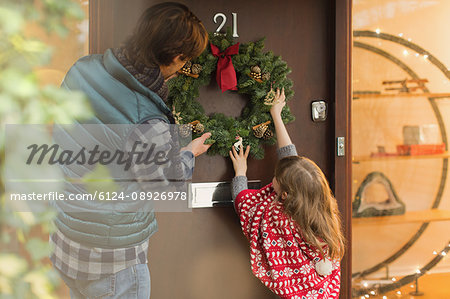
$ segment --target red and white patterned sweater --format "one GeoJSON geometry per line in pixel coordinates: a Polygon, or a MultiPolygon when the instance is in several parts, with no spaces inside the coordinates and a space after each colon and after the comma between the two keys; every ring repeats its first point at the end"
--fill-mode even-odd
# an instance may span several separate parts
{"type": "Polygon", "coordinates": [[[316,299],[339,298],[340,282],[340,261],[332,261],[333,269],[331,275],[321,276],[316,272],[315,265],[321,258],[319,252],[313,249],[303,240],[298,228],[298,224],[288,215],[284,213],[282,203],[275,201],[276,195],[271,183],[259,190],[246,189],[240,192],[235,200],[235,205],[240,221],[243,232],[250,242],[251,267],[254,275],[273,292],[284,299],[316,299]]]}

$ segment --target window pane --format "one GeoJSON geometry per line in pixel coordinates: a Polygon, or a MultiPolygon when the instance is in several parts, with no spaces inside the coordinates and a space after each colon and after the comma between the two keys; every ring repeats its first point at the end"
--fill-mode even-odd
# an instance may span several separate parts
{"type": "Polygon", "coordinates": [[[400,292],[409,298],[409,292],[415,292],[415,278],[419,277],[419,291],[425,293],[426,298],[450,298],[450,288],[439,283],[444,280],[450,281],[450,260],[439,254],[447,250],[450,237],[450,183],[448,177],[448,133],[450,129],[450,37],[447,30],[450,11],[450,1],[403,1],[383,0],[377,1],[353,0],[353,82],[352,133],[353,167],[352,171],[353,219],[353,290],[356,297],[376,294],[380,298],[393,298],[400,292]],[[435,266],[430,262],[440,260],[435,266]],[[421,278],[422,271],[427,273],[421,278]]]}

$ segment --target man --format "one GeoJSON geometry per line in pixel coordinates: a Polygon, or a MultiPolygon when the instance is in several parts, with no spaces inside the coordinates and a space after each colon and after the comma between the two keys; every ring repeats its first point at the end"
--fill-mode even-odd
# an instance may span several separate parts
{"type": "MultiPolygon", "coordinates": [[[[203,143],[211,134],[206,133],[191,142],[189,147],[177,152],[176,145],[169,136],[170,130],[167,124],[175,122],[165,101],[168,95],[168,88],[165,82],[176,74],[187,61],[201,55],[207,44],[207,33],[202,23],[186,6],[178,3],[162,3],[151,7],[144,12],[134,32],[121,48],[107,50],[103,55],[89,55],[78,60],[67,74],[62,84],[63,88],[83,91],[89,98],[96,116],[89,120],[89,124],[124,124],[129,126],[106,126],[104,131],[82,137],[68,134],[72,147],[80,147],[91,140],[101,143],[101,149],[112,151],[122,146],[129,150],[137,139],[141,144],[156,143],[156,151],[171,153],[170,167],[176,178],[188,177],[192,174],[194,157],[206,152],[209,146],[203,143]],[[134,124],[144,124],[136,129],[134,124]]],[[[147,265],[148,240],[157,229],[154,211],[138,211],[139,206],[134,203],[126,206],[117,205],[108,212],[97,202],[78,204],[67,202],[58,202],[56,206],[58,213],[55,223],[58,230],[49,238],[55,249],[51,257],[54,266],[69,287],[72,298],[150,298],[150,276],[147,265]],[[130,207],[137,209],[130,212],[130,207]]],[[[138,180],[122,183],[121,187],[131,193],[144,190],[151,191],[153,186],[148,180],[163,180],[167,173],[166,169],[152,165],[144,167],[134,165],[131,170],[138,180]]],[[[65,175],[73,178],[82,178],[86,173],[86,167],[75,165],[63,168],[65,175]]],[[[67,193],[81,193],[84,189],[77,184],[68,182],[65,189],[67,193]]],[[[110,167],[114,178],[128,177],[128,173],[119,167],[110,167]]]]}

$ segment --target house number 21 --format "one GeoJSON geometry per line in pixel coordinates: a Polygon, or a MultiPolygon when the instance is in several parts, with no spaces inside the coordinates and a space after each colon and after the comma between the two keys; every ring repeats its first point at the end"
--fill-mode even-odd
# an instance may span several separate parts
{"type": "MultiPolygon", "coordinates": [[[[216,33],[220,33],[221,30],[224,26],[226,22],[227,18],[225,14],[221,13],[217,13],[216,15],[215,13],[213,20],[216,25],[218,22],[218,18],[222,18],[222,21],[216,30],[216,33]]],[[[239,37],[238,33],[237,32],[237,13],[232,13],[233,21],[232,31],[233,33],[232,37],[239,37]]]]}

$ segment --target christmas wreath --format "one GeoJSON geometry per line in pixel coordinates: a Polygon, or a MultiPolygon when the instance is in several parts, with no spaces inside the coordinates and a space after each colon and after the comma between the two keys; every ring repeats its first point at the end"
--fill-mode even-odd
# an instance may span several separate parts
{"type": "MultiPolygon", "coordinates": [[[[213,144],[207,152],[211,155],[218,154],[227,157],[231,146],[241,144],[251,146],[250,154],[257,159],[262,159],[264,155],[263,144],[275,144],[274,127],[269,113],[274,97],[276,88],[285,88],[286,100],[288,100],[293,96],[292,81],[286,77],[290,70],[280,56],[276,56],[271,52],[263,52],[264,44],[264,38],[256,42],[251,42],[244,44],[234,43],[231,31],[228,29],[226,34],[210,34],[210,44],[200,56],[194,60],[187,63],[181,70],[179,76],[169,81],[169,104],[172,108],[176,123],[180,124],[179,129],[181,137],[189,136],[192,131],[192,138],[198,137],[204,132],[212,132],[211,136],[205,143],[213,144]],[[199,96],[199,88],[209,84],[211,80],[211,76],[216,70],[216,79],[222,91],[235,89],[238,93],[248,95],[250,99],[238,118],[226,116],[220,112],[207,116],[200,103],[196,100],[199,96]]],[[[283,121],[287,123],[295,119],[286,104],[282,112],[283,121]]]]}

